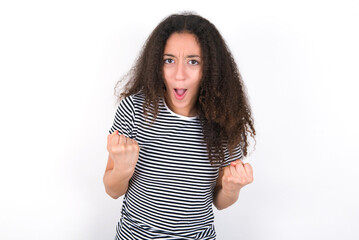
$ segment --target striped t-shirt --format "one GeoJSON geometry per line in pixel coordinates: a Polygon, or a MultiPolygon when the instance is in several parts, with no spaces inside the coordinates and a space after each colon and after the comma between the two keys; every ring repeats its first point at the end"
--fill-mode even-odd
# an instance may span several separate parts
{"type": "MultiPolygon", "coordinates": [[[[242,157],[242,153],[239,145],[230,158],[228,149],[225,153],[225,159],[221,166],[217,165],[212,166],[209,161],[206,146],[203,142],[203,135],[200,122],[198,117],[186,117],[175,113],[168,108],[164,99],[160,99],[158,116],[152,126],[145,118],[142,107],[144,100],[144,95],[140,92],[123,99],[117,109],[113,125],[110,130],[110,134],[116,130],[127,137],[136,140],[140,147],[139,158],[133,175],[129,183],[128,189],[124,197],[121,215],[116,228],[116,239],[215,239],[214,218],[212,207],[213,197],[213,191],[215,186],[219,168],[227,165],[232,161],[242,157]]],[[[154,116],[149,113],[150,118],[154,116]]]]}

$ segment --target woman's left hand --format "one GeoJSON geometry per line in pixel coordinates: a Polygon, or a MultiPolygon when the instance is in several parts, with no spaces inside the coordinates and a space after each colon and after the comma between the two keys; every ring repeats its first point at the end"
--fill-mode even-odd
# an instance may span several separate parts
{"type": "Polygon", "coordinates": [[[253,171],[252,166],[248,163],[242,164],[244,163],[240,160],[237,160],[231,163],[229,166],[225,167],[222,179],[222,191],[227,195],[239,194],[240,189],[246,185],[252,182],[253,182],[253,171]]]}

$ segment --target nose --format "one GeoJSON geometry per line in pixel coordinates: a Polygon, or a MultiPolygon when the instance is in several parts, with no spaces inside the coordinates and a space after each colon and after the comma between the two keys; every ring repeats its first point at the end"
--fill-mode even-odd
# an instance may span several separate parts
{"type": "Polygon", "coordinates": [[[185,67],[183,62],[181,60],[177,65],[175,78],[177,79],[175,80],[184,80],[185,78],[185,67]]]}

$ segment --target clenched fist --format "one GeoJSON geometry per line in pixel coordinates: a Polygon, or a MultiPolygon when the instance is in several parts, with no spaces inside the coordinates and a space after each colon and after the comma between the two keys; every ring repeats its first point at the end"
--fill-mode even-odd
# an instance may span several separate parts
{"type": "Polygon", "coordinates": [[[223,191],[227,194],[235,194],[239,193],[240,189],[246,185],[252,182],[253,182],[253,170],[250,164],[248,163],[243,164],[242,160],[237,160],[233,162],[232,161],[230,166],[225,167],[222,179],[222,187],[223,191]]]}
{"type": "Polygon", "coordinates": [[[107,138],[107,149],[111,158],[114,162],[114,169],[119,170],[122,172],[131,172],[133,173],[138,160],[140,148],[138,144],[134,139],[128,138],[123,135],[119,135],[117,130],[111,134],[107,138]]]}

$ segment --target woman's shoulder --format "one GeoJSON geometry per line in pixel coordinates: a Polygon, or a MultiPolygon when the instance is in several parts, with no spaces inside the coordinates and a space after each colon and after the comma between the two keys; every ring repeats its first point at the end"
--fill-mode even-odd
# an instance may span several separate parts
{"type": "Polygon", "coordinates": [[[162,114],[165,107],[163,98],[159,97],[158,96],[158,101],[156,104],[152,102],[148,103],[146,97],[145,93],[141,90],[136,93],[129,95],[122,100],[125,104],[131,106],[131,108],[139,114],[139,113],[143,113],[144,109],[152,114],[157,106],[158,112],[158,114],[162,114]]]}
{"type": "Polygon", "coordinates": [[[140,91],[134,94],[130,95],[132,98],[134,100],[143,102],[145,100],[145,96],[142,90],[140,90],[140,91]]]}
{"type": "Polygon", "coordinates": [[[133,106],[143,103],[145,99],[144,95],[142,91],[139,91],[139,92],[129,95],[126,96],[122,98],[121,103],[129,104],[133,106]]]}

